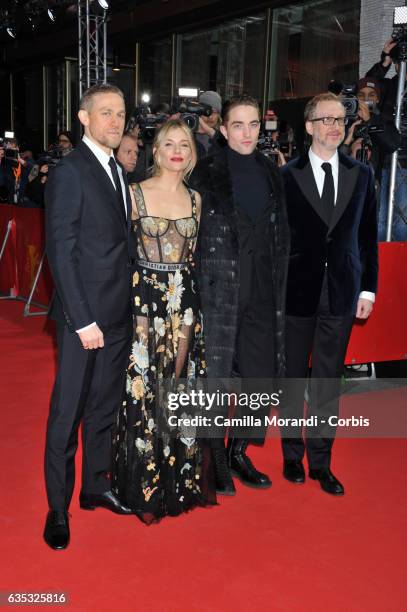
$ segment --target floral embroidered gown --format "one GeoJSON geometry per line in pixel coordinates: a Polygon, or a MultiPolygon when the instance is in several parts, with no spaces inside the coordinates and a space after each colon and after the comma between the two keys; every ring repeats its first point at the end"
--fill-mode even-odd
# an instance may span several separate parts
{"type": "Polygon", "coordinates": [[[180,378],[187,382],[206,375],[202,321],[198,289],[194,271],[193,252],[197,238],[199,218],[194,193],[189,191],[191,199],[191,216],[175,220],[148,215],[141,187],[137,184],[132,186],[137,208],[137,217],[134,224],[138,247],[137,263],[133,276],[134,322],[133,344],[128,366],[125,398],[119,410],[113,446],[112,490],[146,523],[156,522],[165,515],[175,516],[192,508],[216,503],[215,487],[212,470],[210,449],[205,441],[186,436],[179,430],[166,437],[158,427],[168,408],[157,397],[156,381],[174,381],[180,378]]]}

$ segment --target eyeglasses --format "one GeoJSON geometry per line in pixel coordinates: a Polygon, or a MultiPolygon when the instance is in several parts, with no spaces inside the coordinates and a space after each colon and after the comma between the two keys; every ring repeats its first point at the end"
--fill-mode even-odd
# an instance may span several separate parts
{"type": "Polygon", "coordinates": [[[322,121],[323,125],[329,126],[333,126],[337,121],[338,125],[339,126],[343,126],[347,125],[348,121],[348,117],[332,117],[328,116],[330,117],[324,117],[312,119],[309,121],[313,122],[322,121]]]}
{"type": "Polygon", "coordinates": [[[67,139],[62,139],[60,138],[58,142],[61,143],[69,143],[70,145],[70,141],[67,139]]]}

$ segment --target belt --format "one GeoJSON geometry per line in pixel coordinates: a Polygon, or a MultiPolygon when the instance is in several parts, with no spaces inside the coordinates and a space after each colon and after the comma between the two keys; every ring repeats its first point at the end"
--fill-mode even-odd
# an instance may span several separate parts
{"type": "Polygon", "coordinates": [[[152,262],[141,260],[137,260],[137,265],[141,267],[153,270],[162,271],[174,271],[187,269],[187,263],[182,262],[180,263],[170,263],[152,262]]]}

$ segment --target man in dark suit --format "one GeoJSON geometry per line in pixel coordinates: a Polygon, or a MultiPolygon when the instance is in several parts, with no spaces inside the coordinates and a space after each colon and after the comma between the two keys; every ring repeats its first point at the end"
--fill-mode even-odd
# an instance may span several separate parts
{"type": "MultiPolygon", "coordinates": [[[[318,417],[318,427],[308,428],[305,445],[299,427],[287,427],[282,430],[282,442],[284,461],[284,476],[290,481],[303,484],[305,477],[302,461],[306,446],[310,478],[318,480],[323,490],[334,495],[342,495],[345,489],[330,469],[332,446],[336,429],[322,424],[330,416],[337,415],[339,404],[340,379],[354,318],[366,319],[372,311],[377,285],[378,264],[377,245],[377,215],[373,173],[370,167],[336,151],[344,137],[346,120],[344,108],[339,98],[330,92],[314,97],[307,105],[305,111],[306,130],[313,140],[308,154],[292,161],[281,169],[286,191],[287,206],[291,237],[286,306],[286,343],[287,377],[295,379],[305,379],[308,374],[310,355],[312,363],[308,416],[318,417]]],[[[290,381],[285,404],[287,411],[280,416],[303,417],[304,397],[304,381],[290,381]]]]}
{"type": "Polygon", "coordinates": [[[49,509],[44,534],[47,544],[54,549],[64,549],[69,543],[68,510],[74,488],[75,456],[78,443],[78,429],[81,422],[83,427],[82,485],[79,503],[83,509],[92,510],[96,507],[103,507],[120,514],[130,513],[110,491],[111,431],[123,391],[124,376],[131,338],[130,264],[133,255],[130,230],[130,196],[125,174],[117,164],[111,150],[120,144],[125,120],[125,106],[122,92],[112,85],[94,85],[82,97],[78,115],[85,132],[82,143],[53,169],[45,190],[47,254],[56,289],[50,315],[57,321],[58,369],[52,398],[46,438],[45,471],[49,509]]]}
{"type": "MultiPolygon", "coordinates": [[[[260,115],[258,103],[252,97],[242,96],[227,102],[222,111],[222,133],[228,144],[218,154],[200,160],[191,177],[191,185],[203,195],[199,241],[197,252],[205,337],[208,375],[211,379],[230,378],[236,374],[244,380],[244,393],[270,391],[270,380],[284,373],[284,312],[285,286],[288,257],[288,227],[282,182],[275,165],[256,149],[260,126],[260,115]],[[259,379],[263,379],[265,388],[259,388],[259,379]]],[[[224,447],[224,432],[221,428],[212,442],[218,494],[235,495],[235,489],[231,473],[237,476],[246,485],[258,488],[271,487],[269,476],[256,469],[246,452],[249,442],[264,443],[265,428],[248,427],[246,431],[229,430],[227,454],[224,447]]]]}

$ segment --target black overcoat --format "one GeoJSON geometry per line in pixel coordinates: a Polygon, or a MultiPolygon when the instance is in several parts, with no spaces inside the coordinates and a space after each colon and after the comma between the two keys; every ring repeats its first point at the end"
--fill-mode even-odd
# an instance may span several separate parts
{"type": "MultiPolygon", "coordinates": [[[[237,225],[237,214],[234,202],[232,183],[225,149],[215,156],[208,157],[198,162],[188,183],[202,195],[202,209],[197,254],[197,266],[203,314],[208,375],[213,378],[229,378],[232,374],[238,323],[240,271],[239,244],[237,225]]],[[[277,377],[283,376],[285,367],[284,330],[285,297],[289,247],[289,234],[284,193],[281,179],[275,166],[261,153],[256,152],[257,159],[263,164],[268,176],[270,185],[270,208],[269,225],[270,245],[272,272],[272,294],[274,301],[273,310],[269,314],[273,321],[275,332],[275,341],[270,354],[264,358],[274,361],[273,371],[277,377]]]]}

